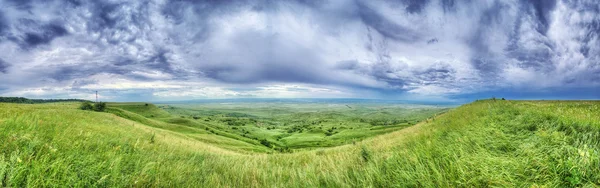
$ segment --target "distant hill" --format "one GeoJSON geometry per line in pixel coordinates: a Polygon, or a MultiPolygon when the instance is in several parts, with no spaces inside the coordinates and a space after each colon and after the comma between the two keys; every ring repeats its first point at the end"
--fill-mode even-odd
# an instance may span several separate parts
{"type": "Polygon", "coordinates": [[[153,102],[156,104],[195,104],[218,103],[270,103],[293,104],[302,104],[306,103],[325,104],[404,104],[427,105],[435,105],[452,106],[456,106],[464,103],[461,102],[447,102],[431,101],[409,100],[397,100],[375,99],[342,98],[232,98],[230,99],[199,99],[191,100],[173,101],[169,101],[153,102]]]}
{"type": "Polygon", "coordinates": [[[20,97],[0,97],[0,102],[9,103],[17,103],[30,104],[43,103],[62,102],[84,102],[89,100],[75,99],[31,99],[20,97]]]}

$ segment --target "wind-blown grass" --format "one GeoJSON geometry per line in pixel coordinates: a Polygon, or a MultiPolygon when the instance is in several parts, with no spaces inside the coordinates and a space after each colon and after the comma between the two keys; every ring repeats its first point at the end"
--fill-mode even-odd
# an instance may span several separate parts
{"type": "Polygon", "coordinates": [[[397,131],[343,146],[284,154],[247,153],[223,148],[217,143],[205,143],[175,129],[145,125],[112,114],[77,110],[77,103],[64,103],[31,105],[15,104],[0,104],[0,186],[24,187],[29,186],[110,186],[219,187],[395,187],[525,187],[538,186],[559,187],[600,186],[600,115],[600,103],[585,101],[558,102],[520,101],[497,101],[485,100],[462,106],[422,123],[397,131]]]}

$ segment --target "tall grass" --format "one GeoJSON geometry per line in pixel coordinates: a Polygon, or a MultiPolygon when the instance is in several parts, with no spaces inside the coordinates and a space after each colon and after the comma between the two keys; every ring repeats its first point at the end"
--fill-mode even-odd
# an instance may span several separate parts
{"type": "Polygon", "coordinates": [[[523,187],[540,186],[555,187],[600,186],[600,116],[600,103],[583,101],[567,102],[495,101],[487,100],[465,105],[421,124],[352,144],[331,148],[285,154],[246,154],[221,148],[217,145],[199,141],[177,131],[142,125],[111,114],[77,110],[77,105],[68,103],[33,105],[0,104],[0,169],[0,186],[24,187],[31,186],[109,186],[114,187],[137,186],[188,187],[411,187],[523,187]]]}

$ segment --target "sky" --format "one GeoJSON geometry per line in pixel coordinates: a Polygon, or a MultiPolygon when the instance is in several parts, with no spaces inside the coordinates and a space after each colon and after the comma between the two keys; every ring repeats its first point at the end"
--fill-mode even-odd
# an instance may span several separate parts
{"type": "Polygon", "coordinates": [[[97,90],[102,101],[164,101],[225,98],[365,98],[451,102],[503,96],[509,99],[600,99],[600,1],[594,0],[314,0],[136,0],[0,0],[0,96],[15,96],[33,98],[68,98],[93,99],[97,90]]]}

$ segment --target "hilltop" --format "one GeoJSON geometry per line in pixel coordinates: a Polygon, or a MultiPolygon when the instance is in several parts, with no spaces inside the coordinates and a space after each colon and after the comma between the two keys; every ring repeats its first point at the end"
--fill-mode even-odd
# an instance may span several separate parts
{"type": "MultiPolygon", "coordinates": [[[[436,114],[415,124],[398,128],[390,133],[375,135],[356,141],[333,147],[298,150],[291,153],[279,152],[263,145],[258,141],[215,127],[213,123],[201,123],[205,120],[177,116],[152,104],[138,103],[111,103],[106,113],[78,110],[79,103],[52,103],[31,105],[0,103],[0,161],[0,186],[20,187],[69,185],[78,187],[87,186],[171,186],[291,187],[341,186],[364,187],[372,186],[381,187],[477,187],[500,186],[528,187],[532,186],[567,187],[600,185],[600,115],[600,101],[504,101],[482,100],[452,109],[442,114],[436,114]]],[[[376,117],[388,117],[387,113],[379,112],[376,117]]],[[[323,117],[308,113],[301,117],[323,117]]]]}

